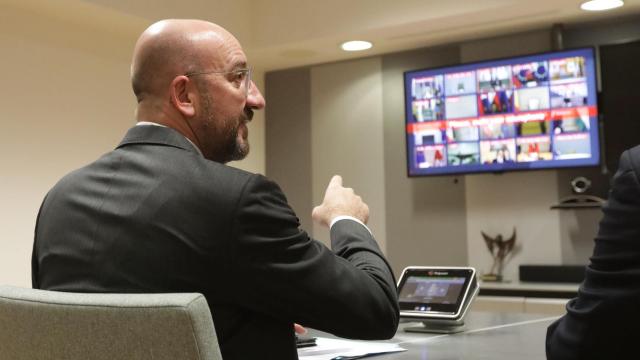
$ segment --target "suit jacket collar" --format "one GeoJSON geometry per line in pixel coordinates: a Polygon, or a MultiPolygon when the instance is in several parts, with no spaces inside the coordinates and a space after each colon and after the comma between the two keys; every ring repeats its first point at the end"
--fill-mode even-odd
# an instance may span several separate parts
{"type": "Polygon", "coordinates": [[[140,126],[135,126],[129,129],[124,138],[116,148],[119,148],[134,144],[144,144],[169,146],[200,154],[200,151],[185,137],[174,129],[167,127],[145,125],[140,126]]]}

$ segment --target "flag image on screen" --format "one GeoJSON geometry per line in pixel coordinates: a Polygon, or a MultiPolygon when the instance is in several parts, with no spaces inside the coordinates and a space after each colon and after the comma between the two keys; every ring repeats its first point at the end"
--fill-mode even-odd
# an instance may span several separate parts
{"type": "Polygon", "coordinates": [[[416,162],[420,168],[424,168],[439,167],[446,166],[446,149],[444,145],[433,145],[429,146],[420,146],[416,147],[416,162]]]}
{"type": "Polygon", "coordinates": [[[534,87],[543,86],[548,84],[549,78],[548,67],[547,62],[543,61],[538,62],[534,62],[522,64],[519,64],[512,66],[512,82],[515,88],[534,87]]]}
{"type": "Polygon", "coordinates": [[[496,91],[490,91],[486,93],[482,93],[479,95],[480,103],[479,107],[480,115],[485,115],[507,113],[512,113],[514,110],[514,99],[512,90],[500,90],[496,91]]]}
{"type": "Polygon", "coordinates": [[[517,162],[523,162],[547,161],[553,158],[551,151],[551,141],[549,136],[537,136],[535,137],[520,138],[516,139],[517,149],[517,162]]]}
{"type": "Polygon", "coordinates": [[[487,61],[405,72],[405,120],[408,176],[440,175],[588,166],[598,165],[600,160],[595,55],[594,48],[577,49],[521,56],[487,61]]]}

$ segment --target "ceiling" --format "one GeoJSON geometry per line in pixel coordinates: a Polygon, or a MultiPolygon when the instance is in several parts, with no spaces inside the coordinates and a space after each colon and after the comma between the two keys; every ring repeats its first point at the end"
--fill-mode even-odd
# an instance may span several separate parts
{"type": "Polygon", "coordinates": [[[154,21],[165,18],[200,18],[215,22],[225,27],[237,36],[255,67],[265,71],[374,55],[549,27],[555,23],[562,23],[569,28],[572,24],[603,19],[612,19],[640,13],[640,0],[626,0],[624,7],[600,13],[585,12],[579,9],[580,0],[395,0],[181,0],[68,0],[52,2],[48,0],[28,0],[41,8],[45,7],[53,8],[52,3],[60,4],[55,12],[69,14],[75,12],[81,17],[90,17],[76,9],[83,8],[91,13],[90,21],[102,21],[111,28],[117,23],[128,28],[138,28],[137,33],[154,21]],[[365,52],[347,53],[339,49],[340,42],[353,39],[367,40],[374,43],[374,48],[365,52]]]}

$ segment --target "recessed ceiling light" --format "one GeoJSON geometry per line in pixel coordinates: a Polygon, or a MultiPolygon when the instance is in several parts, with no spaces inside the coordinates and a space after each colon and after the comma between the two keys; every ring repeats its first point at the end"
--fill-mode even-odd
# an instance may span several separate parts
{"type": "Polygon", "coordinates": [[[623,6],[624,4],[622,0],[592,0],[584,2],[580,6],[582,10],[591,11],[602,11],[611,9],[623,6]]]}
{"type": "Polygon", "coordinates": [[[372,43],[367,41],[361,41],[357,40],[355,41],[348,41],[341,44],[341,48],[345,51],[360,51],[369,49],[372,47],[372,43]]]}

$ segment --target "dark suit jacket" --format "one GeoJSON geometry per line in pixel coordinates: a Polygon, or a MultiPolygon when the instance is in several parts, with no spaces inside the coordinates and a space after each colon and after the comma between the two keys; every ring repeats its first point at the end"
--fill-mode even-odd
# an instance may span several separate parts
{"type": "Polygon", "coordinates": [[[593,254],[587,267],[585,279],[579,290],[577,298],[570,301],[567,306],[567,314],[549,327],[547,333],[546,350],[548,359],[628,359],[640,357],[637,344],[640,319],[640,147],[635,147],[622,154],[618,171],[614,177],[608,200],[603,209],[604,216],[601,220],[593,254]]]}
{"type": "Polygon", "coordinates": [[[75,292],[121,292],[125,293],[202,292],[209,303],[224,359],[297,359],[292,323],[295,322],[344,337],[368,339],[390,338],[394,335],[399,319],[395,283],[391,270],[372,236],[365,227],[352,220],[339,220],[331,230],[332,251],[299,229],[299,222],[279,187],[267,178],[207,160],[181,135],[172,129],[154,126],[136,126],[130,130],[118,148],[88,165],[67,175],[47,194],[38,216],[32,261],[33,288],[75,292]]]}

